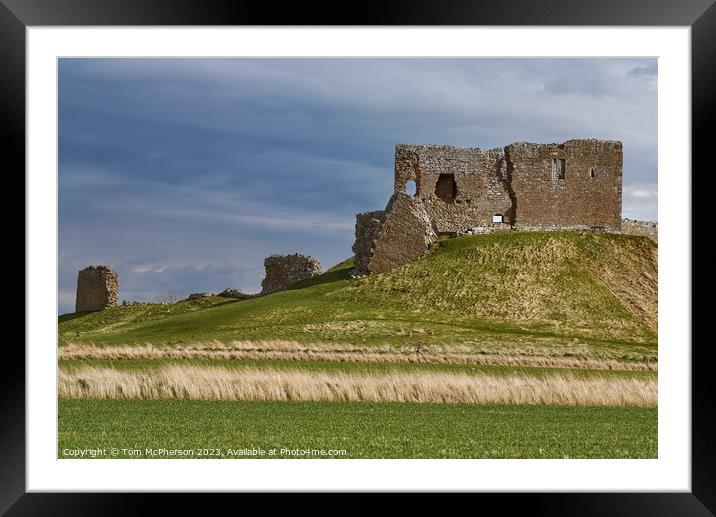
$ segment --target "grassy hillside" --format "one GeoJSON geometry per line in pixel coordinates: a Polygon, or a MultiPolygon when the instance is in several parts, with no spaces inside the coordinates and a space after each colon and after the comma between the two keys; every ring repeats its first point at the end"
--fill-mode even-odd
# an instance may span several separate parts
{"type": "Polygon", "coordinates": [[[385,274],[351,279],[352,260],[347,260],[322,275],[283,291],[243,301],[214,297],[165,305],[119,307],[95,313],[60,316],[59,342],[109,345],[151,343],[157,345],[213,341],[289,340],[306,343],[315,342],[402,346],[462,345],[476,349],[496,349],[514,346],[527,350],[548,346],[564,354],[611,355],[639,358],[656,357],[657,249],[653,242],[642,237],[588,233],[503,233],[443,240],[424,258],[385,274]]]}

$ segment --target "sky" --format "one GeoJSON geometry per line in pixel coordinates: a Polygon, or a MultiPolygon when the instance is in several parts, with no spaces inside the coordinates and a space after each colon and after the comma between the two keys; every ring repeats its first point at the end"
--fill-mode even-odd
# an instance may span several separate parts
{"type": "Polygon", "coordinates": [[[259,292],[265,256],[299,252],[317,257],[325,269],[351,256],[356,212],[383,209],[392,191],[395,143],[432,144],[493,148],[519,141],[547,143],[577,138],[615,139],[623,143],[623,217],[657,221],[657,59],[394,59],[149,59],[60,59],[59,70],[59,314],[74,311],[77,272],[90,264],[108,264],[120,274],[120,300],[164,301],[196,292],[218,292],[229,287],[259,292]]]}

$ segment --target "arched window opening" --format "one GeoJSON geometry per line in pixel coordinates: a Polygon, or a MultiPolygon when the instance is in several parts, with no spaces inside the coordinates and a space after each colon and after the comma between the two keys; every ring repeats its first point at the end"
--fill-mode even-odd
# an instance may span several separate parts
{"type": "Polygon", "coordinates": [[[590,177],[593,178],[595,177],[596,173],[595,168],[592,167],[590,170],[590,177]]]}
{"type": "Polygon", "coordinates": [[[415,181],[409,179],[406,183],[405,192],[407,195],[414,196],[417,194],[417,190],[415,181]]]}

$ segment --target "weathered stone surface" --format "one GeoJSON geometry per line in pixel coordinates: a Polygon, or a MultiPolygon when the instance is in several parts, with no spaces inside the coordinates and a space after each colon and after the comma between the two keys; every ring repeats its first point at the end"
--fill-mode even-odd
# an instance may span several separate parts
{"type": "Polygon", "coordinates": [[[622,220],[622,234],[643,236],[647,237],[658,243],[658,223],[646,221],[632,220],[626,218],[622,220]]]}
{"type": "Polygon", "coordinates": [[[386,210],[385,220],[378,232],[374,244],[374,250],[368,262],[367,273],[382,273],[419,258],[424,255],[436,237],[426,210],[420,200],[402,193],[396,193],[392,197],[386,210]]]}
{"type": "Polygon", "coordinates": [[[394,193],[385,210],[356,215],[356,239],[353,247],[357,272],[362,274],[386,271],[424,254],[423,241],[428,243],[435,236],[517,230],[526,231],[579,230],[621,232],[622,146],[621,142],[587,139],[567,141],[561,144],[514,143],[502,149],[482,150],[474,148],[428,145],[397,145],[395,152],[395,174],[394,193]],[[415,183],[415,194],[408,195],[410,182],[415,183]]]}
{"type": "Polygon", "coordinates": [[[507,223],[501,223],[483,224],[470,228],[466,229],[457,233],[457,235],[470,235],[485,234],[497,232],[512,231],[512,226],[507,223]]]}
{"type": "Polygon", "coordinates": [[[202,298],[212,296],[212,293],[204,292],[200,292],[202,293],[194,293],[190,294],[187,298],[187,300],[193,300],[202,298]]]}
{"type": "Polygon", "coordinates": [[[267,294],[275,291],[284,289],[302,280],[321,274],[323,271],[319,261],[313,257],[300,254],[294,254],[290,255],[272,255],[266,258],[264,262],[266,276],[262,282],[262,294],[267,294]]]}
{"type": "Polygon", "coordinates": [[[513,214],[513,224],[517,230],[589,229],[619,232],[621,228],[622,158],[622,146],[619,141],[587,140],[570,140],[560,144],[546,144],[514,143],[505,148],[509,184],[514,193],[513,214]]]}
{"type": "Polygon", "coordinates": [[[251,294],[245,293],[237,289],[233,288],[228,288],[223,291],[216,296],[227,298],[244,299],[252,298],[257,295],[251,294]]]}
{"type": "Polygon", "coordinates": [[[490,224],[494,215],[502,215],[506,221],[511,220],[512,201],[506,179],[505,155],[502,149],[484,151],[477,148],[425,145],[397,145],[395,153],[395,193],[404,192],[408,181],[413,180],[416,185],[415,197],[421,200],[424,208],[437,233],[453,233],[482,224],[490,224]]]}
{"type": "Polygon", "coordinates": [[[385,211],[376,211],[356,214],[355,241],[352,249],[354,253],[355,267],[356,271],[361,274],[367,274],[369,271],[369,263],[375,248],[375,241],[385,219],[385,211]]]}
{"type": "Polygon", "coordinates": [[[147,302],[141,301],[129,301],[125,299],[125,300],[122,301],[121,305],[124,306],[141,306],[154,305],[158,305],[158,303],[147,302]]]}
{"type": "Polygon", "coordinates": [[[117,306],[119,298],[119,275],[107,266],[103,265],[92,265],[78,272],[78,276],[76,298],[76,312],[95,311],[111,307],[117,306]]]}

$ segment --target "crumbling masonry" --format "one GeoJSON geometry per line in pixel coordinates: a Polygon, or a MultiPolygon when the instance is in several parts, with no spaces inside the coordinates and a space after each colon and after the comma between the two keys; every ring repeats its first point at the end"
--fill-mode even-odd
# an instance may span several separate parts
{"type": "Polygon", "coordinates": [[[119,298],[119,275],[108,267],[103,265],[97,265],[88,267],[78,272],[75,312],[93,311],[102,310],[109,307],[117,306],[119,298]]]}
{"type": "Polygon", "coordinates": [[[353,247],[357,272],[363,274],[384,272],[422,256],[437,236],[508,230],[584,230],[621,232],[622,144],[616,141],[587,139],[567,141],[561,144],[514,143],[501,149],[483,150],[472,148],[429,145],[397,145],[395,151],[395,172],[394,191],[385,210],[358,214],[356,218],[356,239],[353,247]]]}
{"type": "Polygon", "coordinates": [[[626,218],[622,220],[622,234],[641,236],[646,237],[658,243],[658,224],[654,222],[633,220],[626,218]]]}
{"type": "Polygon", "coordinates": [[[265,294],[284,289],[302,280],[319,275],[323,272],[320,262],[314,257],[298,254],[290,255],[272,255],[266,258],[264,262],[266,275],[262,282],[262,290],[261,294],[265,294]]]}

